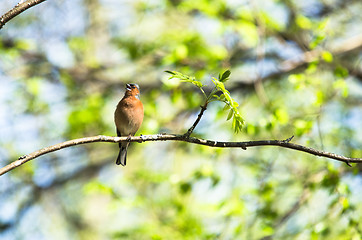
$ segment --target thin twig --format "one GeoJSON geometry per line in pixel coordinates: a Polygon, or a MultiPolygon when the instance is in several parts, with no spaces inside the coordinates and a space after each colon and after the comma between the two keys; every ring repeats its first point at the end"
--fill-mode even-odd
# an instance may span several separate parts
{"type": "Polygon", "coordinates": [[[10,171],[15,168],[20,166],[25,163],[42,155],[65,148],[77,145],[96,142],[108,142],[117,143],[125,141],[135,142],[158,141],[180,141],[212,147],[233,148],[238,148],[247,149],[248,147],[263,146],[278,146],[304,152],[318,156],[324,157],[350,164],[351,163],[362,163],[362,158],[351,158],[323,151],[292,143],[290,143],[291,138],[284,140],[265,140],[257,141],[235,142],[222,142],[191,137],[188,137],[184,135],[170,134],[159,134],[155,135],[148,135],[128,137],[114,137],[101,135],[71,140],[48,147],[39,150],[21,157],[17,160],[0,169],[0,175],[10,171]]]}
{"type": "Polygon", "coordinates": [[[185,137],[189,137],[193,131],[194,130],[201,119],[203,115],[204,111],[206,111],[208,103],[208,101],[206,101],[204,105],[199,107],[201,107],[201,109],[200,113],[199,113],[197,118],[192,126],[184,135],[185,137]]]}
{"type": "Polygon", "coordinates": [[[27,9],[40,3],[45,1],[47,0],[27,0],[27,1],[20,3],[19,3],[14,7],[6,13],[0,17],[0,29],[9,21],[27,9]]]}

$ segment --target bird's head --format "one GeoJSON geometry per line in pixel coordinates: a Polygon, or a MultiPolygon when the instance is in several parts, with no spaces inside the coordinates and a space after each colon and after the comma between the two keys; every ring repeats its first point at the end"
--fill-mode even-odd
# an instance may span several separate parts
{"type": "Polygon", "coordinates": [[[126,93],[124,94],[134,96],[138,98],[139,98],[140,93],[138,84],[132,83],[128,83],[130,84],[126,84],[126,93]]]}

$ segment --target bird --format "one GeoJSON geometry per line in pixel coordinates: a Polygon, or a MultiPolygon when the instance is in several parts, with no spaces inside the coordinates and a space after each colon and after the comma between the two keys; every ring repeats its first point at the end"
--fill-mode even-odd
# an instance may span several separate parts
{"type": "MultiPolygon", "coordinates": [[[[128,136],[128,138],[135,135],[138,130],[143,122],[144,114],[144,110],[143,105],[140,99],[140,89],[138,85],[134,83],[126,84],[126,91],[123,98],[119,102],[116,108],[114,115],[114,119],[116,127],[117,135],[119,137],[124,136],[128,136]]],[[[120,142],[119,145],[120,150],[115,164],[124,166],[126,165],[127,155],[127,150],[130,143],[129,141],[125,142],[120,142]]]]}

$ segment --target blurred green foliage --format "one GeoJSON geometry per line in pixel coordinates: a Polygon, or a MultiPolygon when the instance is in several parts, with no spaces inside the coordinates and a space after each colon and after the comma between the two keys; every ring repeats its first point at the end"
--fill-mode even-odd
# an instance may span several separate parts
{"type": "MultiPolygon", "coordinates": [[[[185,133],[196,119],[202,105],[211,102],[192,135],[222,141],[240,141],[267,139],[283,139],[295,135],[294,142],[315,148],[353,157],[361,157],[362,115],[361,44],[359,28],[362,23],[362,1],[293,1],[159,0],[111,1],[88,0],[84,1],[47,1],[23,13],[6,24],[0,37],[0,161],[2,166],[23,154],[70,139],[102,134],[115,135],[113,116],[116,105],[123,95],[125,83],[135,82],[140,85],[146,117],[138,134],[185,133]]],[[[338,162],[282,148],[219,149],[176,142],[131,143],[128,165],[123,169],[114,164],[118,149],[116,144],[96,143],[61,150],[32,161],[0,178],[0,239],[266,239],[360,239],[362,235],[362,189],[361,166],[350,168],[338,162]]],[[[0,8],[3,13],[12,6],[5,2],[0,8]]]]}

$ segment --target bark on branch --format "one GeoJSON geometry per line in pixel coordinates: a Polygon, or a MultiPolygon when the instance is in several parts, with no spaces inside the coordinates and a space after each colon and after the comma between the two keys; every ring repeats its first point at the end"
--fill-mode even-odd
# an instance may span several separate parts
{"type": "Polygon", "coordinates": [[[25,163],[42,155],[69,147],[82,144],[98,142],[103,142],[118,143],[124,141],[138,142],[155,141],[180,141],[212,147],[233,148],[241,148],[245,150],[249,147],[264,146],[277,146],[292,149],[314,155],[328,158],[343,162],[349,165],[352,163],[362,163],[362,158],[351,158],[328,152],[318,150],[308,147],[296,144],[290,142],[293,137],[283,140],[264,140],[256,141],[234,142],[225,142],[209,140],[175,134],[157,134],[155,135],[148,135],[128,137],[114,137],[101,135],[71,140],[51,146],[43,148],[37,151],[21,157],[17,160],[0,169],[0,176],[25,163]]]}
{"type": "Polygon", "coordinates": [[[28,0],[18,4],[13,8],[6,13],[0,17],[0,29],[9,21],[27,9],[40,3],[45,1],[47,0],[28,0]]]}

